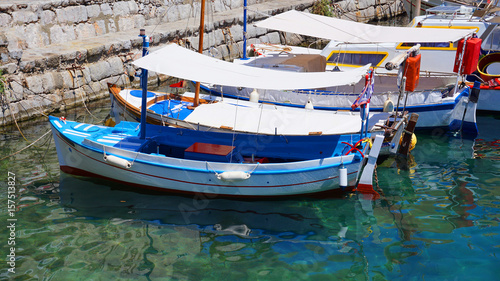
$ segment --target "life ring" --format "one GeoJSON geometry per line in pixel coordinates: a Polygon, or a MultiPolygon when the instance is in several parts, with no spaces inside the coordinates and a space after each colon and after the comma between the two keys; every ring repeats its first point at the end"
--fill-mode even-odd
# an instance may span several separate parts
{"type": "Polygon", "coordinates": [[[496,73],[489,73],[488,68],[493,64],[498,64],[500,68],[500,53],[493,53],[487,55],[480,59],[479,63],[478,61],[477,69],[483,81],[486,82],[492,79],[499,78],[500,78],[500,71],[496,73]]]}

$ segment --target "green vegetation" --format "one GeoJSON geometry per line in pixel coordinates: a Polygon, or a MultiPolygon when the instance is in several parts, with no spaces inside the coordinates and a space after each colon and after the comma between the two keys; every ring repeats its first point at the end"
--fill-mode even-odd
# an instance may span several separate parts
{"type": "Polygon", "coordinates": [[[314,2],[312,9],[312,13],[315,14],[331,17],[333,17],[331,2],[330,0],[316,0],[318,1],[314,2]]]}
{"type": "Polygon", "coordinates": [[[5,84],[6,86],[5,80],[5,76],[4,78],[3,73],[1,69],[0,72],[0,95],[3,95],[5,92],[5,84]]]}

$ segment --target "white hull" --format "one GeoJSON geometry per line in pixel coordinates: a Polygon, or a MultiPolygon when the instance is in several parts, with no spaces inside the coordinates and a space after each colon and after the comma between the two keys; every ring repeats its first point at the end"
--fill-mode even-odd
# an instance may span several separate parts
{"type": "Polygon", "coordinates": [[[75,143],[61,134],[86,134],[76,133],[70,129],[65,129],[61,133],[53,124],[52,128],[60,165],[62,171],[72,174],[99,177],[132,185],[151,189],[192,193],[201,193],[231,196],[279,196],[316,193],[339,188],[339,166],[342,161],[348,170],[349,181],[354,180],[360,165],[359,161],[352,162],[354,155],[288,163],[260,164],[239,164],[188,160],[140,153],[109,146],[104,147],[106,155],[113,155],[132,163],[131,167],[127,168],[111,164],[103,159],[103,145],[86,141],[82,144],[75,143]],[[219,175],[227,171],[238,172],[244,172],[250,175],[247,179],[229,180],[220,179],[219,175]]]}
{"type": "Polygon", "coordinates": [[[497,87],[497,89],[481,89],[478,101],[477,109],[483,111],[485,111],[500,112],[500,87],[497,87]]]}
{"type": "MultiPolygon", "coordinates": [[[[185,115],[180,114],[181,118],[177,118],[179,111],[171,110],[169,106],[160,106],[162,111],[155,112],[149,107],[147,118],[148,123],[159,125],[169,124],[190,129],[206,131],[257,133],[267,135],[308,135],[314,132],[320,132],[324,135],[331,135],[359,133],[362,121],[359,112],[339,112],[319,110],[310,110],[285,106],[278,106],[263,104],[237,99],[215,97],[207,95],[201,95],[199,99],[216,100],[217,103],[202,105],[185,115]]],[[[110,91],[113,112],[117,122],[124,120],[133,121],[140,121],[140,109],[137,108],[140,103],[140,98],[131,96],[128,88],[117,93],[110,91]]],[[[368,123],[368,130],[372,133],[383,133],[379,126],[383,125],[391,114],[380,112],[370,112],[368,123]]],[[[194,93],[187,92],[182,96],[190,98],[194,93]]]]}
{"type": "MultiPolygon", "coordinates": [[[[422,92],[414,92],[409,94],[406,106],[406,110],[410,112],[419,114],[419,118],[417,124],[417,129],[430,129],[440,127],[448,127],[452,121],[451,116],[453,113],[460,114],[457,105],[462,99],[467,99],[466,94],[458,93],[451,97],[442,97],[442,92],[438,91],[426,91],[422,92]]],[[[310,100],[314,108],[326,110],[350,110],[352,104],[359,94],[327,94],[321,91],[288,92],[268,90],[258,90],[260,94],[260,101],[302,107],[310,100]]],[[[397,107],[398,94],[394,93],[377,93],[372,96],[370,103],[370,112],[381,112],[388,97],[397,107]]],[[[245,88],[241,89],[225,87],[216,86],[212,89],[218,92],[222,92],[227,96],[232,95],[245,98],[249,98],[251,90],[245,88]]],[[[400,110],[403,110],[404,101],[403,97],[400,102],[400,110]]]]}

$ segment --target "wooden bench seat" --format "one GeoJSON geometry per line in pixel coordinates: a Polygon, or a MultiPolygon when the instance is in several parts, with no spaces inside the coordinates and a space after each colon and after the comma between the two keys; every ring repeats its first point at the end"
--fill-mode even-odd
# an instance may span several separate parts
{"type": "Polygon", "coordinates": [[[231,155],[235,147],[233,146],[196,142],[189,147],[185,151],[185,158],[187,159],[209,161],[226,162],[230,161],[231,155]]]}

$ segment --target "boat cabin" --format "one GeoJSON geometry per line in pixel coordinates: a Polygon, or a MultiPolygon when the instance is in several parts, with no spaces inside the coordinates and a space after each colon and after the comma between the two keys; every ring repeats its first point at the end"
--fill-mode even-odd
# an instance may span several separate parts
{"type": "MultiPolygon", "coordinates": [[[[482,39],[481,49],[484,54],[500,51],[500,17],[493,15],[486,15],[478,16],[480,12],[474,11],[470,7],[459,6],[438,6],[427,10],[427,15],[415,17],[408,26],[414,28],[427,28],[431,34],[434,29],[438,28],[461,29],[472,29],[478,37],[482,39]]],[[[377,73],[381,74],[391,72],[384,69],[384,65],[390,60],[403,51],[407,50],[418,43],[409,43],[405,42],[393,43],[365,44],[345,44],[341,42],[331,41],[324,49],[321,54],[327,58],[327,70],[332,70],[340,67],[341,70],[348,68],[357,67],[369,63],[377,67],[377,73]]],[[[456,42],[420,42],[420,51],[422,54],[421,71],[425,71],[429,74],[440,75],[449,75],[453,73],[453,67],[458,41],[456,42]]]]}

